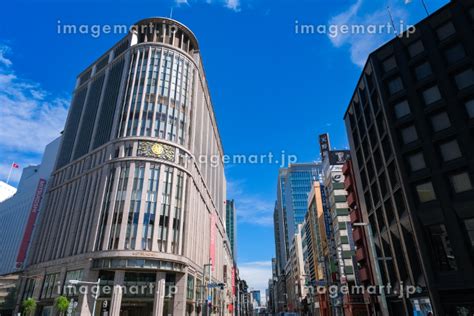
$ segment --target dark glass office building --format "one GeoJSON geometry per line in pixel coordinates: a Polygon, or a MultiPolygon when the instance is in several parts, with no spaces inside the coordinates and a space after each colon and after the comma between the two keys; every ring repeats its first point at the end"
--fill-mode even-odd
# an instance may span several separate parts
{"type": "MultiPolygon", "coordinates": [[[[392,285],[398,292],[402,286],[413,285],[419,290],[408,298],[394,293],[385,295],[386,305],[391,315],[409,315],[417,311],[432,312],[436,315],[472,315],[474,311],[474,121],[474,1],[459,0],[451,2],[417,24],[415,34],[395,38],[372,53],[364,68],[345,116],[345,120],[350,143],[355,177],[363,220],[371,225],[375,246],[371,257],[377,259],[382,283],[392,285]]],[[[366,229],[362,226],[354,229],[366,229]]]]}

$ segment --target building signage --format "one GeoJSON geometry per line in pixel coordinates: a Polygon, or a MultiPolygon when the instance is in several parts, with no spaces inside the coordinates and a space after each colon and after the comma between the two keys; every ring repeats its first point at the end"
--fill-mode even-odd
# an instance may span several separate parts
{"type": "Polygon", "coordinates": [[[16,263],[17,267],[21,267],[25,260],[29,244],[30,244],[31,240],[32,233],[34,228],[38,213],[40,209],[41,203],[46,187],[46,179],[40,179],[36,190],[32,205],[21,243],[19,251],[17,257],[16,263]]]}
{"type": "Polygon", "coordinates": [[[343,250],[341,246],[337,248],[337,252],[338,262],[340,277],[341,284],[346,284],[345,265],[343,257],[343,250]]]}
{"type": "Polygon", "coordinates": [[[140,142],[138,146],[138,156],[152,158],[156,158],[166,160],[173,162],[175,161],[175,153],[176,151],[174,147],[169,145],[164,144],[155,142],[140,142]]]}
{"type": "Polygon", "coordinates": [[[234,295],[236,294],[235,283],[235,275],[236,269],[235,271],[235,266],[233,266],[231,270],[231,280],[232,290],[232,294],[234,295]]]}
{"type": "Polygon", "coordinates": [[[326,133],[324,134],[319,135],[320,151],[322,160],[324,161],[324,160],[329,154],[330,148],[329,135],[326,133]]]}
{"type": "Polygon", "coordinates": [[[342,150],[338,151],[330,151],[329,154],[329,161],[330,165],[343,165],[346,161],[350,159],[350,151],[348,150],[342,150]]]}

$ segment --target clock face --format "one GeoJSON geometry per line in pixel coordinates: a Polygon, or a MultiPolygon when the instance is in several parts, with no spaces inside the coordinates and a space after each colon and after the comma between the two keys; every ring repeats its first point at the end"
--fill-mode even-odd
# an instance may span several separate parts
{"type": "Polygon", "coordinates": [[[162,154],[164,150],[162,145],[160,144],[154,144],[151,149],[153,153],[157,155],[161,155],[162,154]]]}

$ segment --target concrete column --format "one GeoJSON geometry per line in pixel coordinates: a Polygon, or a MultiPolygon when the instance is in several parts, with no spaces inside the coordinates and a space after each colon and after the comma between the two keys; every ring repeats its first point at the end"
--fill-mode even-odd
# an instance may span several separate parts
{"type": "Polygon", "coordinates": [[[174,296],[173,305],[173,316],[184,316],[186,312],[186,293],[187,277],[187,273],[179,274],[178,272],[176,275],[176,292],[174,296]]]}
{"type": "MultiPolygon", "coordinates": [[[[92,315],[92,310],[94,302],[94,295],[92,292],[92,285],[87,285],[88,292],[85,294],[79,294],[78,301],[78,308],[75,310],[79,312],[81,316],[88,316],[92,315]]],[[[84,274],[83,281],[90,282],[97,282],[98,278],[98,271],[90,270],[90,266],[89,268],[84,269],[84,274]]],[[[84,284],[80,286],[85,286],[84,284]]]]}
{"type": "Polygon", "coordinates": [[[153,316],[162,316],[163,314],[163,307],[164,303],[165,289],[166,273],[164,272],[157,272],[156,275],[155,292],[154,299],[153,312],[153,316]]]}
{"type": "Polygon", "coordinates": [[[35,285],[32,296],[35,300],[39,300],[42,288],[43,283],[45,278],[45,273],[42,273],[41,275],[33,277],[31,278],[35,278],[35,285]]]}
{"type": "Polygon", "coordinates": [[[114,281],[114,285],[110,306],[110,310],[109,315],[112,316],[118,316],[120,315],[120,311],[122,299],[123,292],[122,289],[123,284],[124,286],[124,281],[125,271],[117,271],[115,272],[114,281]]]}

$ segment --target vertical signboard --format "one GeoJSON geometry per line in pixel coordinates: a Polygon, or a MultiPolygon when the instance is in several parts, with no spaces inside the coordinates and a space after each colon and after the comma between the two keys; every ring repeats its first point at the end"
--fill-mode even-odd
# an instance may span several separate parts
{"type": "Polygon", "coordinates": [[[31,237],[40,207],[43,196],[46,186],[46,179],[40,179],[37,187],[33,201],[28,219],[20,246],[19,252],[18,253],[16,262],[17,267],[21,267],[24,263],[29,245],[31,241],[31,237]]]}
{"type": "Polygon", "coordinates": [[[326,133],[324,134],[319,135],[319,139],[321,158],[323,162],[328,155],[331,147],[330,148],[329,134],[326,133]]]}
{"type": "Polygon", "coordinates": [[[236,294],[235,283],[235,266],[233,266],[231,272],[231,278],[232,290],[232,294],[234,295],[236,294]]]}

